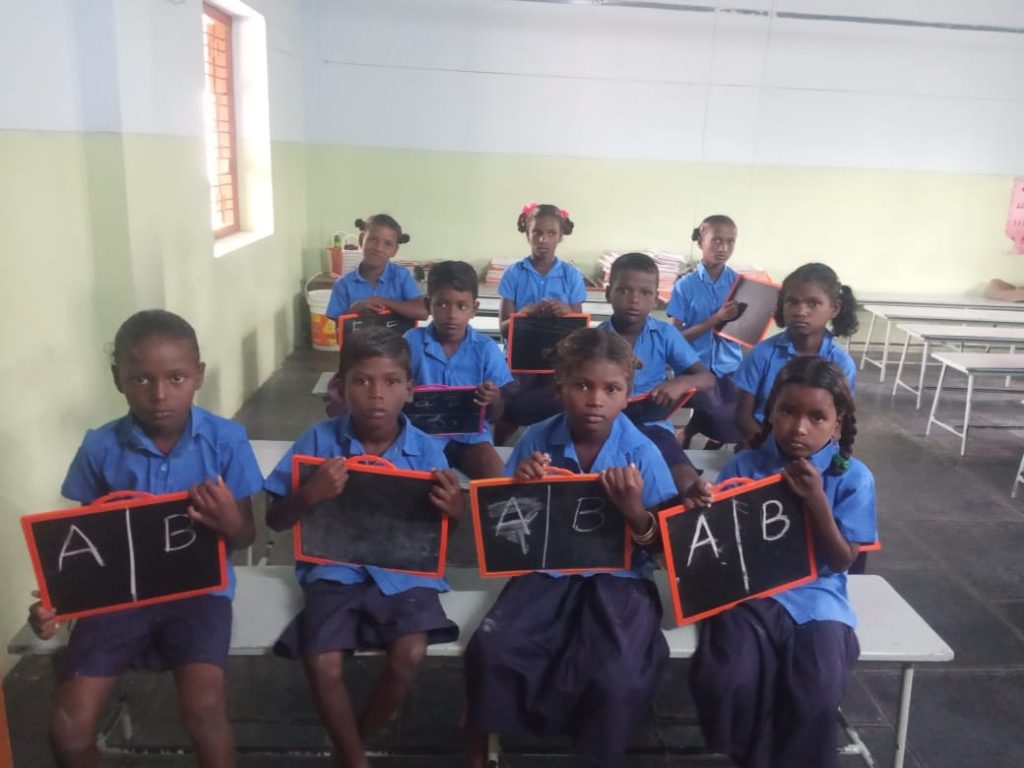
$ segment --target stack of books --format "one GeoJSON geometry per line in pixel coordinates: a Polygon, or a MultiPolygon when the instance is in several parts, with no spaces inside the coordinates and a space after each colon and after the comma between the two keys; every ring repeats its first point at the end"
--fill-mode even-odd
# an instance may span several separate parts
{"type": "Polygon", "coordinates": [[[484,283],[497,285],[500,281],[506,269],[521,259],[523,257],[497,257],[492,259],[487,268],[484,279],[484,283]]]}
{"type": "MultiPolygon", "coordinates": [[[[647,249],[642,251],[654,260],[659,270],[658,297],[661,302],[667,304],[677,277],[687,268],[688,260],[685,255],[654,249],[647,249]]],[[[604,272],[604,284],[607,286],[612,264],[623,252],[608,250],[603,253],[599,260],[604,272]]]]}

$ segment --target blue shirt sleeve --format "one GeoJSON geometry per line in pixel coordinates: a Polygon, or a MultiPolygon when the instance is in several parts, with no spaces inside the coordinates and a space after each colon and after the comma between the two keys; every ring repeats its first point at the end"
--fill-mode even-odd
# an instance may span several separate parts
{"type": "Polygon", "coordinates": [[[231,435],[231,440],[222,446],[223,463],[220,469],[221,476],[236,499],[244,499],[261,490],[264,482],[256,457],[242,425],[234,424],[238,431],[231,435]]]}
{"type": "Polygon", "coordinates": [[[336,321],[339,316],[347,313],[351,303],[348,294],[347,287],[344,282],[343,278],[339,278],[333,285],[327,308],[325,314],[330,319],[336,321]]]}
{"type": "Polygon", "coordinates": [[[508,299],[514,302],[517,288],[518,267],[518,263],[511,265],[505,269],[498,286],[498,294],[503,298],[508,299]]]}
{"type": "Polygon", "coordinates": [[[855,394],[857,378],[857,368],[854,360],[849,354],[845,354],[841,361],[840,366],[846,376],[852,394],[855,394]]]}
{"type": "Polygon", "coordinates": [[[97,433],[92,430],[88,430],[69,467],[61,488],[61,494],[65,498],[85,504],[89,504],[106,493],[98,463],[100,458],[97,454],[100,449],[97,433]]]}
{"type": "Polygon", "coordinates": [[[700,358],[686,339],[675,328],[671,328],[665,335],[666,341],[666,361],[676,375],[683,373],[700,361],[700,358]]]}
{"type": "Polygon", "coordinates": [[[873,475],[863,463],[854,459],[844,474],[840,476],[832,511],[840,531],[847,540],[854,543],[865,544],[874,542],[877,538],[877,528],[875,490],[873,475]]]}
{"type": "Polygon", "coordinates": [[[507,385],[514,380],[510,372],[505,358],[497,344],[492,339],[487,339],[487,343],[483,348],[483,361],[484,380],[493,381],[499,388],[507,385]]]}
{"type": "Polygon", "coordinates": [[[315,426],[301,435],[288,450],[266,479],[264,486],[264,490],[279,497],[288,497],[292,492],[292,459],[294,455],[316,455],[315,426]]]}
{"type": "Polygon", "coordinates": [[[578,303],[582,304],[587,298],[585,283],[582,272],[575,266],[565,263],[569,270],[570,277],[569,294],[569,303],[574,304],[578,303]]]}
{"type": "MultiPolygon", "coordinates": [[[[765,375],[768,367],[767,362],[770,351],[771,339],[757,344],[740,364],[733,376],[733,380],[736,387],[756,396],[765,388],[765,375]]],[[[764,397],[766,397],[771,386],[771,382],[768,382],[764,397]]]]}
{"type": "Polygon", "coordinates": [[[412,300],[421,297],[423,294],[409,270],[403,267],[398,267],[400,270],[399,287],[401,300],[406,301],[412,300]]]}
{"type": "Polygon", "coordinates": [[[684,292],[684,287],[685,277],[677,280],[673,287],[667,307],[666,312],[669,316],[677,319],[681,322],[685,322],[686,299],[684,292]]]}
{"type": "Polygon", "coordinates": [[[678,495],[678,491],[669,469],[661,453],[653,444],[642,449],[638,465],[644,484],[642,496],[643,503],[645,508],[652,509],[675,499],[678,495]]]}

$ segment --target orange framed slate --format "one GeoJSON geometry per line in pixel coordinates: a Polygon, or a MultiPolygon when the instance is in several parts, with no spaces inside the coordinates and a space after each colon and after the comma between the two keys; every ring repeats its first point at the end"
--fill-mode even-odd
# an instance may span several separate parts
{"type": "MultiPolygon", "coordinates": [[[[445,572],[449,519],[429,502],[429,493],[434,481],[433,472],[398,469],[388,460],[377,456],[361,455],[345,459],[350,475],[340,496],[317,505],[293,526],[295,559],[303,562],[360,566],[373,566],[424,577],[442,578],[445,572]]],[[[303,481],[303,474],[325,462],[326,458],[296,455],[292,462],[292,488],[297,491],[303,481]]]]}
{"type": "Polygon", "coordinates": [[[108,494],[89,505],[23,516],[21,524],[32,562],[43,608],[56,610],[60,621],[182,599],[228,588],[226,548],[224,539],[207,527],[192,522],[187,513],[188,493],[155,495],[131,490],[108,494]],[[184,517],[188,524],[171,523],[172,519],[184,517]]]}
{"type": "Polygon", "coordinates": [[[378,326],[391,329],[397,334],[401,336],[407,331],[418,326],[418,321],[405,318],[388,310],[375,315],[362,315],[355,313],[340,315],[336,322],[338,345],[340,349],[344,344],[345,335],[353,332],[353,325],[364,324],[370,326],[378,326]]]}
{"type": "Polygon", "coordinates": [[[667,420],[688,402],[696,392],[696,388],[690,388],[675,402],[664,408],[649,401],[651,392],[630,398],[623,413],[635,423],[640,424],[667,420]]]}
{"type": "Polygon", "coordinates": [[[576,474],[564,469],[551,467],[545,479],[521,480],[506,477],[475,480],[469,483],[470,508],[473,521],[479,571],[482,577],[491,578],[521,575],[534,572],[587,573],[628,571],[632,566],[632,542],[625,519],[595,487],[600,488],[600,476],[596,474],[576,474]],[[486,539],[484,514],[494,518],[494,504],[504,505],[493,528],[494,541],[489,547],[486,539]],[[578,537],[566,531],[565,519],[552,521],[557,512],[553,506],[565,509],[567,518],[575,497],[575,506],[568,526],[578,537]],[[509,546],[494,547],[494,542],[506,536],[509,546]],[[577,542],[592,551],[580,553],[572,547],[577,542]],[[586,565],[575,561],[588,556],[596,558],[586,565]],[[521,489],[521,497],[510,494],[509,489],[521,489]],[[536,530],[529,525],[540,517],[536,530]],[[601,529],[601,537],[589,536],[601,529]],[[517,556],[515,545],[517,538],[520,551],[517,556]],[[600,518],[600,523],[590,518],[595,515],[600,518]],[[549,564],[551,556],[559,562],[549,564]],[[571,560],[566,566],[557,563],[571,560]],[[506,513],[511,521],[505,524],[506,513]],[[538,537],[541,525],[544,534],[538,537]],[[552,535],[559,537],[553,544],[552,535]],[[532,555],[529,546],[535,546],[532,555]]]}
{"type": "Polygon", "coordinates": [[[781,285],[769,280],[764,280],[740,274],[726,297],[726,301],[736,301],[744,306],[739,317],[721,324],[714,330],[715,334],[749,348],[755,345],[764,338],[773,321],[781,285]]]}
{"type": "Polygon", "coordinates": [[[545,317],[530,315],[522,313],[514,313],[509,316],[508,337],[506,347],[507,358],[510,372],[524,374],[533,373],[538,374],[553,373],[554,369],[547,357],[549,351],[563,338],[577,329],[590,327],[590,315],[586,313],[572,313],[559,316],[545,317]]]}
{"type": "MultiPolygon", "coordinates": [[[[712,616],[747,600],[772,595],[815,580],[817,575],[813,533],[809,516],[800,501],[786,485],[780,473],[756,481],[746,478],[732,478],[713,487],[712,506],[707,508],[679,506],[663,510],[659,515],[659,523],[664,549],[672,599],[677,624],[684,625],[712,616]],[[801,556],[801,562],[782,564],[800,575],[790,579],[790,574],[774,579],[751,574],[755,566],[761,568],[762,562],[750,563],[751,545],[742,541],[739,505],[752,501],[755,493],[773,502],[783,498],[799,511],[792,519],[800,519],[804,536],[798,537],[799,529],[786,544],[786,554],[801,556]],[[714,526],[704,520],[703,529],[711,539],[698,539],[702,526],[699,519],[689,545],[689,555],[686,562],[681,562],[672,539],[672,521],[688,514],[687,522],[712,510],[720,514],[720,503],[731,500],[732,525],[723,525],[721,520],[714,526]],[[695,573],[691,568],[693,556],[698,546],[705,546],[710,542],[717,563],[704,573],[695,573]],[[685,588],[691,595],[690,584],[682,585],[680,580],[692,578],[699,588],[718,593],[698,607],[697,600],[684,598],[680,592],[685,588]],[[729,547],[727,559],[721,559],[718,550],[720,543],[725,553],[725,543],[731,535],[736,548],[729,547]],[[727,582],[736,578],[729,571],[740,570],[744,589],[735,589],[736,585],[727,582]],[[764,581],[767,587],[749,586],[752,581],[764,581]],[[725,532],[722,536],[714,537],[714,527],[725,532]],[[742,503],[738,500],[743,496],[748,497],[742,503]]],[[[764,520],[762,516],[762,537],[767,536],[764,520]]],[[[785,532],[789,532],[790,518],[786,518],[785,532]]],[[[779,567],[777,558],[769,564],[779,567]]],[[[779,540],[783,534],[769,541],[779,540]]],[[[778,501],[780,510],[785,505],[778,501]]]]}

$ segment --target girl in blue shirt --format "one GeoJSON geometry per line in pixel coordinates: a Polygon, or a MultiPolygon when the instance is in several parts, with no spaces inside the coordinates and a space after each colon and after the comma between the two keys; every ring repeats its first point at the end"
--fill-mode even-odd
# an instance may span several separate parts
{"type": "Polygon", "coordinates": [[[371,315],[387,311],[411,320],[425,320],[428,316],[421,292],[408,270],[391,262],[401,245],[410,241],[410,236],[402,231],[400,224],[391,215],[380,213],[365,219],[357,219],[354,224],[360,231],[359,243],[363,252],[363,258],[358,268],[335,281],[325,314],[333,321],[345,314],[371,315]]]}
{"type": "MultiPolygon", "coordinates": [[[[140,491],[155,494],[189,492],[191,519],[222,534],[230,548],[244,548],[253,542],[254,530],[249,497],[261,488],[262,476],[243,427],[193,405],[193,397],[203,383],[204,370],[194,329],[181,317],[160,309],[138,312],[123,323],[115,337],[111,369],[116,387],[127,399],[129,414],[87,433],[69,469],[61,491],[65,497],[86,504],[114,491],[140,491]]],[[[229,563],[229,587],[226,591],[78,619],[60,663],[50,740],[59,765],[99,765],[100,755],[96,745],[97,723],[121,673],[130,667],[174,671],[182,723],[194,747],[197,763],[203,768],[226,768],[234,765],[234,741],[226,710],[224,669],[230,645],[234,575],[229,563]]],[[[30,610],[30,623],[40,638],[52,637],[57,628],[54,611],[44,611],[38,602],[30,610]]]]}
{"type": "Polygon", "coordinates": [[[835,272],[825,264],[811,263],[802,266],[786,277],[780,290],[774,320],[784,331],[757,344],[741,364],[734,377],[737,390],[736,424],[743,434],[743,441],[748,442],[761,432],[765,414],[765,405],[777,374],[786,363],[798,356],[817,356],[835,363],[843,371],[852,394],[856,385],[856,366],[849,353],[835,342],[834,336],[847,337],[855,333],[858,327],[856,300],[850,286],[841,284],[835,272]],[[827,329],[831,322],[832,332],[827,329]]]}
{"type": "MultiPolygon", "coordinates": [[[[545,571],[511,578],[467,646],[464,661],[467,689],[467,717],[471,735],[468,765],[480,768],[487,762],[487,733],[524,729],[541,734],[571,734],[588,765],[616,765],[621,760],[631,730],[647,712],[669,650],[661,630],[661,603],[650,575],[654,566],[644,550],[634,551],[633,571],[576,575],[545,571]]],[[[619,336],[592,328],[574,332],[557,346],[556,381],[565,412],[530,427],[515,448],[504,472],[521,480],[542,478],[548,465],[576,472],[599,473],[607,495],[623,514],[637,544],[645,547],[655,541],[659,532],[651,511],[677,497],[673,480],[657,448],[623,415],[636,362],[629,344],[619,336]]]]}
{"type": "MultiPolygon", "coordinates": [[[[796,357],[780,371],[766,406],[766,435],[758,447],[738,453],[722,470],[719,480],[740,477],[758,479],[781,472],[789,487],[802,498],[814,531],[818,579],[763,599],[749,600],[701,622],[698,648],[691,664],[690,684],[706,743],[715,751],[727,753],[743,768],[831,768],[838,764],[836,715],[852,666],[859,654],[855,617],[848,598],[846,571],[858,556],[859,545],[876,541],[874,477],[865,465],[851,456],[856,428],[854,404],[845,376],[836,365],[815,356],[796,357]]],[[[701,503],[710,502],[710,489],[702,482],[706,494],[701,503]]]]}
{"type": "MultiPolygon", "coordinates": [[[[574,225],[567,211],[550,204],[531,203],[524,207],[517,220],[518,231],[525,234],[531,249],[530,255],[508,268],[499,283],[498,292],[502,299],[499,314],[502,335],[507,337],[510,314],[517,313],[539,316],[556,316],[581,312],[586,293],[583,275],[577,268],[556,258],[556,250],[563,237],[573,233],[574,225]]],[[[500,444],[519,426],[533,424],[556,413],[561,406],[554,392],[552,376],[546,374],[521,374],[516,376],[517,391],[506,403],[502,420],[495,428],[495,442],[500,444]]]]}
{"type": "Polygon", "coordinates": [[[741,345],[714,334],[716,327],[738,316],[739,308],[735,302],[726,300],[738,276],[727,264],[735,248],[737,228],[732,219],[722,214],[706,217],[692,233],[691,239],[700,246],[702,258],[696,269],[676,282],[667,309],[668,315],[716,378],[715,388],[708,392],[699,392],[687,404],[695,411],[685,430],[683,448],[688,447],[694,435],[703,434],[709,438],[709,447],[738,440],[739,433],[735,426],[735,389],[731,378],[742,358],[741,345]]]}
{"type": "MultiPolygon", "coordinates": [[[[318,565],[297,562],[296,573],[305,595],[305,607],[274,647],[279,655],[302,659],[318,710],[333,745],[335,763],[353,768],[368,767],[364,745],[395,712],[413,684],[429,643],[446,643],[458,638],[458,628],[446,617],[437,593],[448,590],[447,582],[372,566],[318,565]],[[361,716],[357,721],[342,675],[344,654],[364,648],[383,648],[388,660],[361,716]]],[[[447,513],[456,525],[462,512],[462,492],[439,444],[409,423],[401,410],[412,394],[410,350],[406,340],[383,328],[375,327],[353,333],[341,350],[339,364],[343,395],[350,413],[317,423],[299,438],[266,480],[265,489],[276,498],[267,511],[267,525],[276,532],[290,528],[318,503],[341,494],[348,476],[345,458],[365,454],[383,457],[400,469],[433,471],[436,480],[430,497],[439,514],[447,513]],[[291,491],[291,458],[296,454],[328,458],[296,493],[291,491]]]]}

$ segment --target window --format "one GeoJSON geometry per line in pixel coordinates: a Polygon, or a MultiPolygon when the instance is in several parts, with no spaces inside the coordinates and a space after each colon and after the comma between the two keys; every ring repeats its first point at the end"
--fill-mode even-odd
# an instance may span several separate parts
{"type": "Polygon", "coordinates": [[[210,185],[212,229],[216,238],[236,233],[241,229],[235,122],[232,47],[232,17],[211,5],[203,4],[203,30],[205,71],[203,101],[207,177],[210,185]]]}

